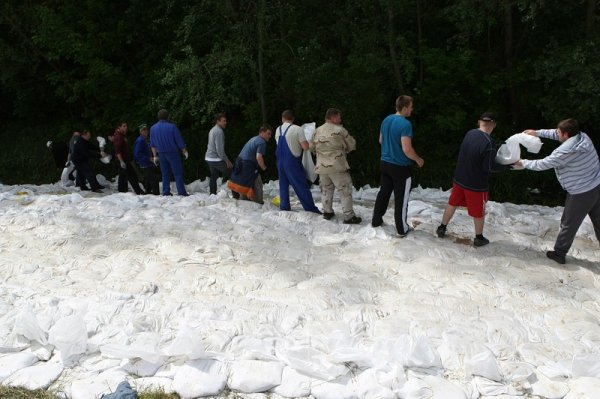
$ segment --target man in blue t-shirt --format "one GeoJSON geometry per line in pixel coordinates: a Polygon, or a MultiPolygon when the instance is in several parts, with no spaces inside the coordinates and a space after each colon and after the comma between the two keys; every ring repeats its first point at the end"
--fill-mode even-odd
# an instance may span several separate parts
{"type": "Polygon", "coordinates": [[[250,139],[244,146],[234,164],[232,172],[227,184],[228,188],[232,190],[234,198],[249,199],[260,204],[263,204],[263,183],[259,171],[265,171],[267,168],[264,158],[266,151],[266,147],[267,141],[272,137],[272,128],[266,124],[259,127],[259,134],[250,139]]]}
{"type": "Polygon", "coordinates": [[[413,97],[402,95],[396,99],[396,113],[388,116],[383,120],[380,130],[379,141],[381,145],[380,180],[380,188],[375,203],[371,225],[377,227],[383,225],[383,217],[387,210],[392,191],[395,199],[394,216],[398,236],[405,237],[409,230],[407,219],[408,201],[411,188],[411,166],[414,162],[421,168],[425,161],[417,154],[412,145],[413,130],[411,122],[406,119],[413,112],[413,97]]]}

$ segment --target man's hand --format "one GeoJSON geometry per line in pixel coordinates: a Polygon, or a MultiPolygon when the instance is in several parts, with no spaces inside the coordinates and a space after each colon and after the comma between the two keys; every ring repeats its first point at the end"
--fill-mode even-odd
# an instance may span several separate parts
{"type": "Polygon", "coordinates": [[[126,169],[126,164],[122,159],[120,162],[120,166],[122,169],[126,169]]]}
{"type": "Polygon", "coordinates": [[[189,156],[189,154],[187,150],[184,150],[183,153],[184,159],[187,160],[189,156]]]}
{"type": "Polygon", "coordinates": [[[536,131],[531,129],[526,129],[528,130],[524,130],[523,133],[525,133],[525,134],[533,136],[538,137],[538,135],[536,131]]]}
{"type": "Polygon", "coordinates": [[[423,159],[419,157],[415,162],[416,162],[419,168],[422,168],[424,164],[424,160],[423,159]]]}
{"type": "Polygon", "coordinates": [[[159,157],[160,156],[156,155],[152,158],[152,160],[155,166],[158,166],[159,162],[159,157]]]}
{"type": "Polygon", "coordinates": [[[524,164],[523,166],[522,160],[519,160],[510,166],[514,170],[520,170],[524,169],[524,164]]]}
{"type": "Polygon", "coordinates": [[[233,167],[233,165],[229,159],[226,160],[226,165],[227,169],[232,169],[233,167]]]}

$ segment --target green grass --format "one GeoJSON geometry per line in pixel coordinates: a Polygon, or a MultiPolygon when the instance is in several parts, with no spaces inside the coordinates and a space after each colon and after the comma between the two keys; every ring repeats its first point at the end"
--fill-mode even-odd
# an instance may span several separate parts
{"type": "MultiPolygon", "coordinates": [[[[0,399],[59,399],[59,397],[52,392],[41,390],[34,390],[34,391],[19,387],[10,387],[0,386],[0,399]]],[[[177,394],[169,394],[162,391],[154,391],[152,392],[143,392],[138,394],[138,399],[181,399],[177,394]]]]}

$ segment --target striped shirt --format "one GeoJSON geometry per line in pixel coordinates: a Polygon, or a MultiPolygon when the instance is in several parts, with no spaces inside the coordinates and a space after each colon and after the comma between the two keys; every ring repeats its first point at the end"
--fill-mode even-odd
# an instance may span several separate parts
{"type": "MultiPolygon", "coordinates": [[[[558,180],[564,190],[571,194],[580,194],[591,190],[600,185],[600,165],[597,153],[591,140],[587,134],[580,132],[580,133],[566,140],[548,156],[539,160],[522,160],[523,166],[527,169],[537,171],[542,171],[554,168],[558,180]]],[[[536,131],[539,137],[558,140],[558,134],[556,129],[544,129],[536,131]]]]}

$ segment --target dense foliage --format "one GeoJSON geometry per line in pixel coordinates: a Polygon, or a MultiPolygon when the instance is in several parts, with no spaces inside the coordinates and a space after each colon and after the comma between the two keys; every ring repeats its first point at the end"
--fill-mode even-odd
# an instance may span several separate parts
{"type": "MultiPolygon", "coordinates": [[[[27,1],[5,0],[0,6],[0,127],[3,155],[0,159],[0,181],[5,184],[55,182],[59,175],[45,146],[47,139],[67,141],[72,131],[87,128],[97,135],[104,135],[123,119],[132,127],[155,121],[158,107],[168,107],[183,133],[192,157],[186,162],[186,181],[206,177],[207,170],[203,160],[208,132],[215,112],[226,111],[229,117],[226,145],[230,157],[235,157],[246,140],[255,133],[263,120],[276,127],[282,109],[294,108],[300,123],[314,121],[321,124],[325,110],[332,106],[342,109],[344,124],[358,140],[358,151],[350,156],[354,185],[378,184],[378,129],[382,118],[393,111],[394,99],[401,93],[415,97],[415,111],[412,118],[416,134],[413,145],[425,160],[425,168],[414,172],[416,185],[449,188],[457,152],[464,133],[476,124],[477,116],[488,109],[499,114],[499,123],[494,135],[499,141],[526,128],[546,128],[567,117],[579,119],[583,130],[595,137],[599,133],[598,116],[600,109],[600,63],[597,0],[453,0],[366,0],[344,1],[238,0],[158,1],[50,0],[27,1]]],[[[492,197],[499,201],[554,203],[560,190],[553,173],[511,172],[495,176],[492,197]],[[531,194],[528,188],[541,188],[542,195],[531,194]]],[[[274,178],[274,143],[270,143],[270,178],[274,178]]],[[[547,143],[543,151],[547,154],[556,144],[547,143]]],[[[130,143],[137,134],[131,128],[130,143]]]]}

